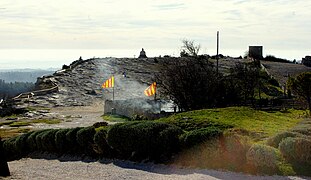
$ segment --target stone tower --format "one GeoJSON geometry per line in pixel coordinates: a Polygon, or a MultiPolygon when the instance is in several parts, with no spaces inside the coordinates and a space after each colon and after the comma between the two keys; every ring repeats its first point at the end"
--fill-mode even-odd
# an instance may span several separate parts
{"type": "Polygon", "coordinates": [[[263,59],[263,46],[249,46],[249,57],[251,57],[255,59],[263,59]]]}
{"type": "Polygon", "coordinates": [[[143,48],[142,49],[138,58],[147,58],[146,54],[143,48]]]}

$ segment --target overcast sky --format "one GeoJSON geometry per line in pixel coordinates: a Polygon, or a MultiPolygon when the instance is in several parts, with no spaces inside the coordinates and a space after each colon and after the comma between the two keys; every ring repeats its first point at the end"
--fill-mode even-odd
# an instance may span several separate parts
{"type": "Polygon", "coordinates": [[[203,52],[213,53],[216,45],[216,32],[220,30],[220,49],[247,50],[248,45],[263,45],[265,49],[284,50],[294,51],[299,50],[305,50],[311,53],[311,0],[305,0],[187,0],[78,0],[0,0],[0,49],[38,49],[129,49],[145,47],[147,49],[175,49],[181,46],[181,39],[187,38],[201,44],[203,52]]]}

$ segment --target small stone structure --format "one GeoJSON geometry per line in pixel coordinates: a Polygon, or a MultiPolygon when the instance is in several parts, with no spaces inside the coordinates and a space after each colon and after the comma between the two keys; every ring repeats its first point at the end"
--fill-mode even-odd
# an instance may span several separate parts
{"type": "Polygon", "coordinates": [[[311,56],[305,56],[305,58],[302,58],[302,64],[306,66],[311,67],[311,56]]]}
{"type": "Polygon", "coordinates": [[[140,98],[135,98],[137,99],[118,100],[110,101],[112,100],[107,100],[105,101],[104,110],[104,114],[115,114],[125,116],[131,118],[137,115],[146,117],[146,118],[150,119],[154,119],[161,111],[161,103],[158,101],[140,98]]]}
{"type": "Polygon", "coordinates": [[[263,46],[249,46],[249,57],[251,57],[255,59],[263,59],[263,46]]]}
{"type": "Polygon", "coordinates": [[[140,54],[138,58],[147,58],[146,53],[142,47],[142,52],[141,50],[140,54]]]}

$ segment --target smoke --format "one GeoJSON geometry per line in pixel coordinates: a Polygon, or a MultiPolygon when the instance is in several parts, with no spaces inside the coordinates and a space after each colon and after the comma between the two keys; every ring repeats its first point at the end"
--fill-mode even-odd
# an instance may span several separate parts
{"type": "MultiPolygon", "coordinates": [[[[114,95],[115,100],[122,100],[133,99],[137,98],[152,99],[144,95],[144,90],[150,85],[146,84],[143,84],[137,81],[136,77],[133,77],[126,74],[130,72],[127,72],[122,66],[120,62],[124,59],[109,58],[105,58],[103,59],[99,59],[97,62],[97,73],[101,79],[101,83],[105,82],[108,79],[112,76],[114,76],[115,80],[115,86],[113,90],[113,88],[108,88],[103,90],[104,98],[107,99],[112,99],[112,94],[114,89],[114,95]],[[125,77],[124,75],[125,72],[125,77]]],[[[126,66],[132,66],[129,62],[126,66]]],[[[142,79],[145,77],[141,77],[142,79]]]]}
{"type": "MultiPolygon", "coordinates": [[[[152,79],[152,73],[146,66],[145,68],[144,62],[140,60],[130,59],[105,58],[96,60],[98,78],[102,81],[100,83],[104,82],[112,76],[114,76],[115,82],[114,88],[110,88],[102,89],[103,97],[106,100],[113,100],[113,93],[114,95],[114,106],[118,106],[117,112],[122,110],[123,114],[136,114],[134,113],[125,113],[126,111],[147,113],[160,113],[161,109],[161,101],[156,103],[153,101],[154,97],[149,97],[144,94],[144,90],[153,82],[145,83],[141,83],[152,79]]],[[[167,102],[162,101],[162,104],[167,108],[164,110],[168,111],[168,107],[173,105],[167,105],[167,102]]]]}

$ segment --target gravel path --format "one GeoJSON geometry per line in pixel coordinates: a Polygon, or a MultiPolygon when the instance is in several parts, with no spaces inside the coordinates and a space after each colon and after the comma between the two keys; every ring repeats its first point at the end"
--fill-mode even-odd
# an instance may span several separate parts
{"type": "Polygon", "coordinates": [[[237,173],[202,169],[178,168],[164,165],[146,164],[135,163],[126,161],[111,161],[107,160],[97,161],[83,161],[76,159],[77,160],[72,159],[69,161],[65,159],[50,160],[44,159],[35,159],[25,158],[20,160],[9,162],[10,172],[11,170],[11,176],[3,179],[5,180],[12,179],[58,179],[73,179],[77,180],[88,179],[132,179],[138,180],[159,179],[173,179],[184,180],[189,179],[193,180],[219,179],[237,180],[244,179],[260,180],[267,179],[295,179],[299,180],[305,178],[295,177],[269,176],[254,176],[237,173]]]}

